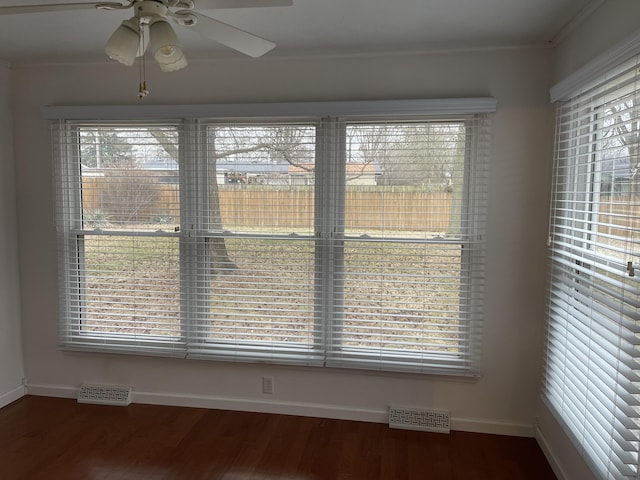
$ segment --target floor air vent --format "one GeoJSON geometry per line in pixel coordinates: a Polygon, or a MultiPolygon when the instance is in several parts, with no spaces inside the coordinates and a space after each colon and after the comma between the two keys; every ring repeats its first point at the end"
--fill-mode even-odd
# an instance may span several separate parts
{"type": "Polygon", "coordinates": [[[389,426],[393,428],[413,430],[442,433],[450,433],[450,416],[449,411],[444,410],[420,409],[403,407],[391,406],[389,410],[389,426]]]}
{"type": "Polygon", "coordinates": [[[87,384],[83,384],[80,388],[78,396],[78,403],[94,404],[109,405],[126,406],[131,403],[131,387],[125,386],[87,384]]]}

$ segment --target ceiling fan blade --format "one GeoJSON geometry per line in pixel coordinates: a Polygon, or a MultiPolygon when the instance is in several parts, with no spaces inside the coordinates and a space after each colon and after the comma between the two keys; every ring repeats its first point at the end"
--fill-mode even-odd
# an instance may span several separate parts
{"type": "Polygon", "coordinates": [[[187,27],[208,38],[231,48],[252,57],[260,57],[275,47],[275,43],[230,25],[198,13],[189,10],[176,12],[177,15],[183,14],[196,16],[197,20],[196,23],[187,27]]]}
{"type": "MultiPolygon", "coordinates": [[[[8,15],[25,14],[49,12],[63,11],[85,9],[96,9],[97,2],[92,3],[73,3],[51,4],[30,5],[26,5],[4,6],[0,7],[0,15],[8,15]]],[[[120,3],[114,4],[115,5],[121,5],[120,3]]]]}
{"type": "Polygon", "coordinates": [[[195,8],[199,10],[216,9],[247,8],[270,7],[284,7],[293,5],[293,0],[194,0],[195,8]]]}

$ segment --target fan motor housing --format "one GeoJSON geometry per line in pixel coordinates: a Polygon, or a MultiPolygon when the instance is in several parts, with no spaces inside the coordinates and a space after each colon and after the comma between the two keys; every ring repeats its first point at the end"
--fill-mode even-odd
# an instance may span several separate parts
{"type": "Polygon", "coordinates": [[[159,16],[165,18],[167,17],[168,10],[168,6],[164,3],[160,1],[154,0],[143,0],[136,3],[135,6],[136,16],[141,19],[154,17],[155,16],[159,16]]]}

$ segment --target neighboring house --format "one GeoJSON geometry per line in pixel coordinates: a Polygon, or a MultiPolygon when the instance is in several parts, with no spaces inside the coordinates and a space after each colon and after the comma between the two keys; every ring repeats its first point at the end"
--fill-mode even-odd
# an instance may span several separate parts
{"type": "Polygon", "coordinates": [[[601,193],[606,194],[615,193],[613,194],[628,193],[630,182],[634,176],[630,167],[630,157],[624,157],[614,158],[609,160],[605,159],[602,163],[601,182],[601,193]]]}
{"type": "Polygon", "coordinates": [[[363,164],[355,163],[346,163],[346,175],[347,185],[376,185],[378,177],[382,175],[382,170],[377,163],[367,163],[363,164]]]}
{"type": "MultiPolygon", "coordinates": [[[[382,171],[380,167],[377,163],[346,163],[346,181],[347,185],[351,185],[370,186],[377,185],[377,178],[382,175],[382,171]]],[[[314,173],[314,165],[310,164],[301,164],[299,165],[290,165],[288,172],[291,185],[309,185],[313,183],[314,173]]]]}
{"type": "MultiPolygon", "coordinates": [[[[217,166],[217,181],[219,185],[228,184],[252,184],[275,185],[287,185],[298,186],[313,185],[315,176],[315,166],[311,164],[291,164],[287,162],[267,163],[254,162],[218,161],[217,166]]],[[[382,173],[380,166],[373,163],[362,164],[358,163],[348,163],[346,167],[347,185],[367,185],[372,186],[377,184],[377,179],[382,173]]]]}
{"type": "MultiPolygon", "coordinates": [[[[161,158],[145,161],[140,166],[141,169],[152,174],[153,178],[157,178],[159,183],[172,184],[177,184],[179,181],[179,177],[178,172],[179,168],[177,162],[172,159],[166,159],[161,158]]],[[[87,166],[83,164],[81,166],[83,177],[104,177],[108,171],[113,171],[119,167],[98,168],[87,166]]]]}
{"type": "Polygon", "coordinates": [[[232,161],[218,160],[216,166],[216,175],[218,185],[231,184],[252,184],[275,185],[289,185],[288,170],[289,163],[285,162],[269,163],[265,162],[239,161],[232,161]]]}
{"type": "Polygon", "coordinates": [[[152,172],[154,177],[157,178],[160,183],[175,184],[179,183],[179,167],[177,162],[171,158],[157,158],[149,161],[145,161],[142,167],[145,171],[152,172]]]}
{"type": "MultiPolygon", "coordinates": [[[[243,184],[295,186],[313,185],[315,174],[313,164],[291,164],[287,162],[268,163],[262,162],[243,162],[218,160],[216,172],[217,185],[234,184],[243,184]]],[[[373,186],[377,184],[377,178],[383,174],[379,165],[375,163],[348,163],[346,167],[347,185],[373,186]]],[[[173,159],[155,159],[144,162],[140,167],[145,171],[152,172],[154,177],[161,183],[171,184],[178,183],[178,165],[173,159]]],[[[106,169],[102,168],[89,167],[82,165],[83,177],[104,177],[106,169]]]]}

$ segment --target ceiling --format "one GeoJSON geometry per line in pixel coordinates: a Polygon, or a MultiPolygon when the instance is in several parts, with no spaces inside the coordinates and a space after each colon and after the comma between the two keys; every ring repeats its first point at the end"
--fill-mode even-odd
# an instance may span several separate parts
{"type": "MultiPolygon", "coordinates": [[[[570,25],[600,4],[605,0],[293,0],[293,7],[209,10],[200,12],[276,42],[277,47],[266,56],[367,53],[478,47],[495,47],[549,44],[570,25]]],[[[105,42],[121,21],[131,15],[131,11],[77,10],[69,12],[0,16],[0,58],[14,63],[95,61],[106,59],[103,50],[105,42]]],[[[175,26],[188,59],[236,56],[242,58],[241,54],[204,39],[193,32],[175,26]]],[[[0,6],[52,3],[64,3],[69,0],[0,0],[0,6]]]]}

